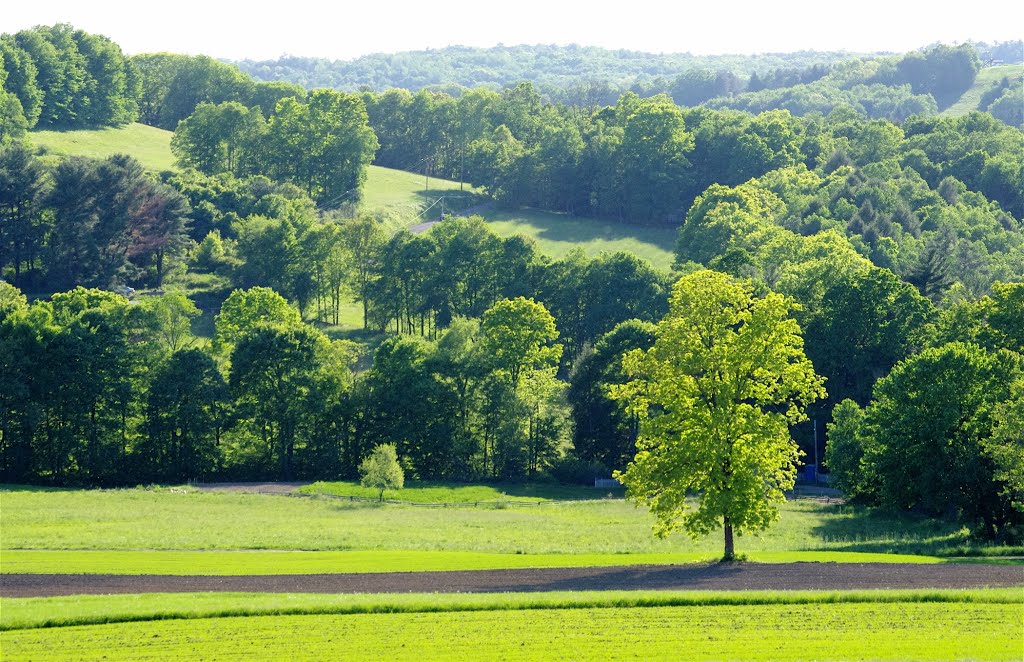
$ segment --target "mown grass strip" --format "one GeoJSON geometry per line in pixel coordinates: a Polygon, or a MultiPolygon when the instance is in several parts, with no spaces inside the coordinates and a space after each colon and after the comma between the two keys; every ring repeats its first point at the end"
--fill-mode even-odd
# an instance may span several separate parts
{"type": "Polygon", "coordinates": [[[574,659],[642,659],[857,660],[946,660],[961,659],[1018,660],[1020,655],[1020,604],[1010,603],[915,602],[835,603],[618,607],[477,610],[237,617],[122,623],[3,632],[4,660],[85,659],[177,660],[182,659],[347,659],[370,660],[478,659],[527,660],[574,659]]]}
{"type": "Polygon", "coordinates": [[[729,592],[695,591],[605,591],[481,594],[343,594],[191,593],[158,593],[123,595],[88,595],[36,598],[5,598],[0,611],[0,630],[59,627],[138,621],[213,618],[244,616],[432,612],[691,606],[756,605],[793,605],[859,603],[886,604],[895,603],[1024,604],[1024,594],[1016,589],[936,590],[828,591],[751,591],[729,592]]]}
{"type": "MultiPolygon", "coordinates": [[[[4,574],[241,575],[412,572],[647,565],[669,565],[714,562],[718,556],[704,553],[570,554],[500,554],[450,551],[412,551],[378,550],[334,552],[258,551],[154,551],[2,550],[0,554],[0,573],[4,574]]],[[[846,552],[808,551],[804,552],[760,552],[747,555],[748,561],[765,563],[820,562],[883,563],[941,563],[943,559],[925,556],[846,552]]]]}

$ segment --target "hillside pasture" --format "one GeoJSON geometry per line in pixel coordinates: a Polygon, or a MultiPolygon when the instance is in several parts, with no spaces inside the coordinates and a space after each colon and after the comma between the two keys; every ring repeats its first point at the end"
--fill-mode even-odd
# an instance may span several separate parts
{"type": "Polygon", "coordinates": [[[611,253],[621,251],[634,254],[661,269],[670,269],[674,259],[673,249],[677,232],[676,228],[665,226],[640,226],[529,209],[508,211],[488,211],[484,215],[493,231],[502,236],[521,234],[536,240],[541,253],[557,259],[563,257],[570,251],[578,248],[591,258],[603,252],[611,253]]]}
{"type": "Polygon", "coordinates": [[[54,157],[79,156],[94,158],[104,158],[116,154],[127,154],[137,159],[149,170],[159,172],[176,169],[170,147],[172,132],[138,123],[134,123],[123,127],[88,130],[62,131],[34,131],[29,134],[29,140],[34,144],[45,149],[47,154],[54,157]]]}

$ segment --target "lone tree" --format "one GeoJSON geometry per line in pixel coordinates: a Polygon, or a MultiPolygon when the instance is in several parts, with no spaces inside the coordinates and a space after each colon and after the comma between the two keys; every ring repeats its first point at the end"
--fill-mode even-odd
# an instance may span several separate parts
{"type": "Polygon", "coordinates": [[[640,422],[637,455],[624,472],[615,472],[633,498],[647,505],[656,517],[655,534],[662,538],[679,527],[695,538],[724,527],[724,560],[735,559],[733,535],[764,529],[778,518],[778,505],[795,482],[795,464],[802,453],[790,435],[789,426],[806,419],[805,406],[824,395],[823,381],[804,354],[799,324],[787,316],[791,305],[779,294],[754,297],[751,287],[718,272],[703,270],[681,278],[674,286],[668,315],[656,326],[654,347],[646,351],[634,350],[625,356],[623,365],[631,380],[610,390],[640,422]]]}
{"type": "Polygon", "coordinates": [[[404,484],[404,473],[398,461],[396,448],[395,444],[383,444],[375,447],[371,453],[362,462],[359,467],[361,478],[361,484],[365,487],[379,489],[379,501],[383,501],[384,491],[388,489],[401,489],[404,484]]]}

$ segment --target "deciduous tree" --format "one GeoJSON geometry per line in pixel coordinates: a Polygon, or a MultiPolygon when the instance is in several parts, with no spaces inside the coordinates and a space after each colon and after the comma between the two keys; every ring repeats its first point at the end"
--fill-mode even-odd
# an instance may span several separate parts
{"type": "Polygon", "coordinates": [[[778,505],[794,483],[799,452],[788,427],[804,419],[807,404],[825,395],[822,381],[804,355],[799,325],[789,316],[790,304],[777,293],[755,298],[750,287],[720,273],[704,270],[683,277],[674,286],[668,315],[656,326],[654,346],[645,352],[636,350],[627,354],[623,364],[633,380],[610,390],[640,421],[637,455],[624,472],[616,472],[633,499],[648,505],[657,519],[654,533],[663,536],[680,527],[695,538],[723,526],[725,542],[724,559],[734,559],[733,534],[761,530],[778,518],[778,505]]]}

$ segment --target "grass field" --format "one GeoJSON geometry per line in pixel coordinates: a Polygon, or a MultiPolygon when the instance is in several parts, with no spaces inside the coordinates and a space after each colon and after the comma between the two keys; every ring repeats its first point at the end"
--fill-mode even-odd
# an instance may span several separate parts
{"type": "Polygon", "coordinates": [[[128,595],[84,595],[38,598],[8,598],[0,615],[0,630],[25,629],[153,620],[206,618],[236,616],[489,611],[529,609],[610,608],[843,604],[933,603],[966,604],[1024,604],[1024,595],[1017,589],[935,590],[810,591],[605,591],[457,594],[368,594],[160,593],[128,595]]]}
{"type": "Polygon", "coordinates": [[[978,109],[983,94],[1004,77],[1019,77],[1024,74],[1024,65],[1015,64],[981,68],[973,85],[954,103],[939,114],[941,115],[957,117],[978,109]]]}
{"type": "MultiPolygon", "coordinates": [[[[106,572],[186,574],[201,566],[208,574],[248,574],[553,567],[692,562],[717,558],[722,551],[719,534],[695,541],[679,534],[661,540],[651,535],[651,515],[620,499],[516,506],[452,506],[441,508],[359,502],[321,496],[302,498],[270,495],[133,489],[129,490],[9,491],[2,493],[3,513],[0,562],[2,572],[106,572]]],[[[785,503],[780,521],[762,535],[739,537],[736,550],[756,561],[936,561],[928,557],[1020,553],[1019,548],[968,548],[966,532],[954,526],[908,516],[896,517],[806,500],[785,503]]]]}
{"type": "Polygon", "coordinates": [[[405,221],[390,229],[395,230],[427,220],[439,219],[443,207],[445,212],[460,210],[480,201],[481,197],[476,189],[468,184],[431,177],[427,179],[420,174],[376,166],[370,166],[363,192],[362,208],[373,211],[392,212],[405,221]]]}
{"type": "Polygon", "coordinates": [[[660,269],[669,269],[674,259],[673,249],[678,229],[667,227],[645,227],[588,218],[574,217],[536,210],[523,209],[512,211],[490,211],[485,214],[491,228],[498,234],[504,236],[520,234],[534,238],[537,242],[541,252],[554,258],[560,258],[574,248],[581,249],[592,258],[602,252],[612,252],[623,251],[635,254],[660,269]]]}
{"type": "MultiPolygon", "coordinates": [[[[920,599],[865,601],[751,601],[728,604],[714,601],[668,606],[627,606],[609,602],[593,607],[580,595],[542,607],[533,595],[521,606],[508,604],[492,610],[479,603],[508,598],[483,596],[471,610],[459,605],[466,598],[422,597],[426,611],[381,608],[391,613],[375,613],[365,604],[362,612],[307,615],[227,616],[9,630],[0,634],[5,660],[102,658],[107,659],[357,659],[361,660],[486,659],[521,660],[576,659],[644,659],[855,660],[866,659],[889,660],[1019,659],[1021,604],[1011,597],[1000,599],[937,601],[935,597],[920,599]]],[[[117,610],[117,597],[104,601],[117,610]]]]}
{"type": "Polygon", "coordinates": [[[103,158],[118,153],[126,153],[136,158],[149,170],[160,171],[175,169],[173,156],[170,150],[170,141],[172,132],[141,124],[135,123],[119,128],[107,128],[95,130],[61,131],[36,131],[29,134],[30,140],[38,146],[45,148],[48,153],[57,156],[75,155],[96,158],[103,158]]]}

